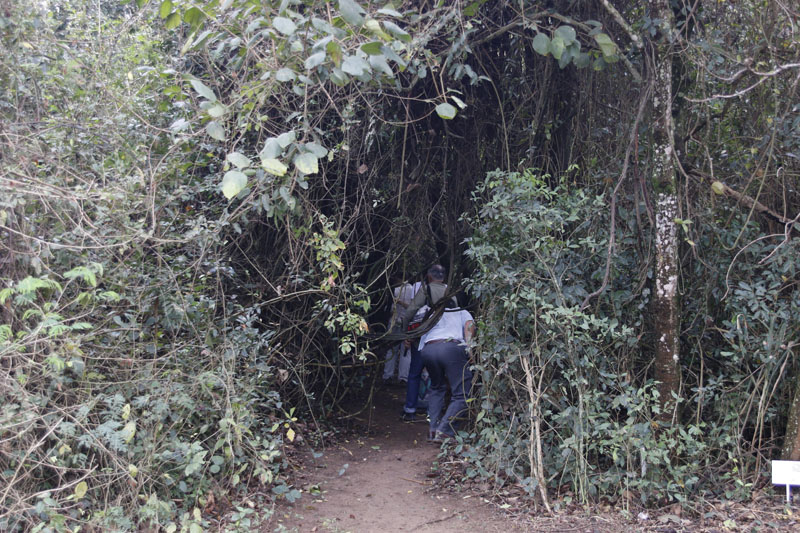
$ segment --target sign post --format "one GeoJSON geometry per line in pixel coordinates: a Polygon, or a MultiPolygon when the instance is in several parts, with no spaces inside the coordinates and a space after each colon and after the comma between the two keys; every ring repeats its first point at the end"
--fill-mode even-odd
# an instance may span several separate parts
{"type": "Polygon", "coordinates": [[[777,461],[771,461],[772,469],[772,483],[775,485],[786,485],[786,502],[791,504],[791,485],[800,486],[800,461],[777,461]]]}

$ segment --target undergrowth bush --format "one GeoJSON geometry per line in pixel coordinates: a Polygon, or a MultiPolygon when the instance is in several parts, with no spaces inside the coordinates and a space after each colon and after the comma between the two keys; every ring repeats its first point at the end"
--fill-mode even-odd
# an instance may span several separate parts
{"type": "MultiPolygon", "coordinates": [[[[762,439],[767,427],[773,436],[787,414],[784,400],[789,391],[782,381],[791,367],[797,300],[788,288],[797,264],[796,244],[751,245],[747,252],[765,260],[756,268],[753,258],[732,267],[732,273],[711,291],[722,302],[726,284],[732,288],[722,307],[721,326],[702,333],[707,338],[691,347],[682,363],[686,386],[695,393],[672,401],[678,405],[667,413],[647,367],[651,355],[642,326],[647,320],[648,285],[635,283],[638,273],[628,270],[634,248],[620,245],[614,254],[608,287],[596,303],[585,305],[587,295],[602,283],[608,235],[607,221],[596,218],[602,199],[590,196],[586,189],[569,191],[566,182],[532,172],[510,173],[492,171],[474,193],[477,212],[468,218],[474,230],[466,253],[476,270],[469,282],[471,294],[481,301],[481,316],[474,368],[480,381],[474,430],[457,449],[468,462],[465,476],[490,478],[499,486],[516,485],[546,500],[548,492],[569,501],[587,502],[602,497],[625,503],[686,502],[696,496],[745,497],[764,468],[758,456],[769,448],[762,439]]],[[[686,287],[705,286],[710,280],[687,278],[686,287]]],[[[696,306],[686,305],[686,316],[697,312],[696,306]]],[[[622,230],[617,242],[626,242],[622,230]]]]}
{"type": "MultiPolygon", "coordinates": [[[[192,155],[195,143],[174,144],[166,126],[186,113],[187,106],[172,101],[175,79],[154,30],[129,9],[105,2],[97,13],[78,1],[61,3],[52,11],[17,6],[1,15],[0,36],[6,51],[0,72],[0,110],[6,125],[0,138],[4,195],[0,195],[0,241],[3,247],[0,284],[0,531],[74,531],[79,527],[124,531],[145,527],[196,531],[208,528],[209,509],[227,514],[232,507],[218,504],[248,493],[256,486],[274,498],[296,499],[300,493],[284,481],[284,442],[300,432],[291,408],[283,404],[280,392],[286,371],[276,365],[273,331],[260,322],[260,302],[245,297],[249,291],[227,260],[224,243],[231,226],[206,219],[225,208],[195,165],[204,165],[207,155],[192,155]],[[200,202],[208,208],[202,217],[195,212],[200,202]]],[[[269,497],[258,517],[269,517],[269,497]]]]}

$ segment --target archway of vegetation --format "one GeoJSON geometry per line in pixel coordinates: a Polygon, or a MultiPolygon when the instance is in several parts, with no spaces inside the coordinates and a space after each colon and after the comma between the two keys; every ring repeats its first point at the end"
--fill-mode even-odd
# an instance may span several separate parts
{"type": "Polygon", "coordinates": [[[2,150],[0,337],[3,415],[0,421],[0,530],[44,524],[62,530],[85,522],[124,529],[152,522],[168,528],[201,528],[199,509],[212,493],[265,485],[274,497],[296,498],[282,451],[300,435],[311,441],[350,393],[368,386],[380,360],[390,279],[414,277],[430,262],[443,262],[481,323],[473,364],[479,383],[461,456],[466,475],[524,487],[534,505],[549,507],[566,493],[581,501],[638,499],[645,505],[707,497],[743,498],[763,482],[768,458],[797,456],[798,249],[800,140],[798,11],[789,2],[617,1],[336,2],[251,0],[137,2],[52,0],[33,7],[0,2],[2,150]]]}

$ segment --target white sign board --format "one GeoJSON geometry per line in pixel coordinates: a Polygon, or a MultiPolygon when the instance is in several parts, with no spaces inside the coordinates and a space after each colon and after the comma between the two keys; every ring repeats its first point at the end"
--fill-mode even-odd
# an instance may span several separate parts
{"type": "Polygon", "coordinates": [[[777,461],[771,461],[772,469],[772,483],[775,485],[786,485],[787,502],[791,501],[791,485],[800,486],[800,461],[777,461]]]}

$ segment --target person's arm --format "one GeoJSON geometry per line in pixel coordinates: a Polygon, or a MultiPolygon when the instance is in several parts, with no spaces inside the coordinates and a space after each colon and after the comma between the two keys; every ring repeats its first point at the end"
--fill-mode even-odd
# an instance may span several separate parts
{"type": "Polygon", "coordinates": [[[426,302],[426,296],[423,283],[401,316],[402,327],[401,331],[405,332],[407,330],[409,322],[411,321],[417,312],[426,302]]]}
{"type": "Polygon", "coordinates": [[[476,331],[476,327],[473,320],[468,320],[464,326],[464,338],[466,343],[469,344],[473,338],[476,331]]]}

